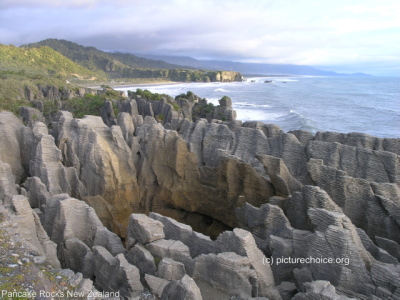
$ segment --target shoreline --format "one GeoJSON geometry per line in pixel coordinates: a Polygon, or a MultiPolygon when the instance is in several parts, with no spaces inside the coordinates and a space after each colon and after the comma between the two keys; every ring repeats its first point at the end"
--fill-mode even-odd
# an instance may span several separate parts
{"type": "MultiPolygon", "coordinates": [[[[117,84],[110,84],[112,83],[106,84],[101,84],[109,86],[114,89],[117,88],[132,86],[144,87],[147,86],[166,85],[172,85],[181,83],[183,82],[166,81],[164,82],[160,82],[156,83],[154,82],[144,83],[140,83],[134,84],[136,83],[117,84]]],[[[102,89],[101,85],[86,85],[83,87],[94,89],[102,89]]]]}

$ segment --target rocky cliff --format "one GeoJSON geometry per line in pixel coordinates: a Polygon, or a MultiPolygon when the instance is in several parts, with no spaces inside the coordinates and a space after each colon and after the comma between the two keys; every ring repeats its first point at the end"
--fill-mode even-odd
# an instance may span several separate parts
{"type": "Polygon", "coordinates": [[[229,299],[232,295],[239,299],[351,299],[400,299],[400,185],[399,155],[400,139],[382,139],[363,134],[318,133],[314,135],[304,131],[283,132],[277,125],[237,121],[229,99],[220,99],[220,105],[208,111],[195,109],[208,104],[194,94],[174,99],[151,100],[134,96],[114,102],[119,111],[118,116],[105,104],[103,117],[89,116],[77,120],[67,111],[57,112],[48,126],[25,113],[25,123],[10,113],[0,112],[0,194],[6,217],[16,224],[13,233],[24,235],[37,255],[37,262],[70,269],[80,274],[99,291],[120,292],[122,297],[139,297],[145,291],[151,291],[154,298],[169,299],[229,299]]]}

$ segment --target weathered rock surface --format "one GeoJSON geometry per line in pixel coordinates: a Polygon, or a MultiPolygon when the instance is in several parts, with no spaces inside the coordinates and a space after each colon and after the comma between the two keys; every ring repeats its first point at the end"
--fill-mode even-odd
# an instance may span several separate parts
{"type": "Polygon", "coordinates": [[[22,136],[23,124],[16,116],[9,112],[2,111],[0,114],[0,158],[3,163],[7,163],[11,167],[12,173],[15,177],[15,182],[18,183],[22,180],[25,175],[25,171],[23,165],[23,158],[21,157],[22,149],[22,144],[23,134],[22,136]]]}
{"type": "Polygon", "coordinates": [[[157,270],[157,269],[154,258],[150,252],[143,245],[137,244],[132,248],[131,248],[127,254],[126,253],[126,258],[128,262],[134,265],[139,269],[142,280],[144,278],[145,274],[155,275],[157,270]]]}
{"type": "Polygon", "coordinates": [[[136,176],[136,170],[133,163],[131,152],[123,137],[122,131],[119,126],[107,127],[103,122],[100,117],[88,116],[82,119],[73,119],[70,113],[62,112],[57,116],[57,124],[54,125],[53,135],[55,136],[57,146],[61,151],[63,164],[68,167],[74,167],[79,175],[79,179],[85,188],[86,196],[101,196],[105,201],[111,205],[112,209],[111,213],[112,217],[110,221],[112,230],[122,236],[126,235],[126,230],[130,214],[134,211],[138,211],[139,205],[139,191],[136,176]]]}
{"type": "Polygon", "coordinates": [[[398,183],[400,180],[397,175],[400,173],[399,166],[399,159],[397,155],[393,153],[385,151],[377,151],[345,145],[337,143],[332,143],[317,141],[312,141],[308,143],[307,152],[309,158],[322,159],[325,165],[336,169],[344,171],[350,176],[356,178],[360,178],[375,182],[381,182],[398,183]]]}
{"type": "Polygon", "coordinates": [[[335,287],[331,285],[328,281],[324,281],[320,280],[321,281],[313,281],[309,283],[305,283],[306,292],[297,294],[291,299],[298,300],[313,300],[311,299],[320,300],[343,300],[352,299],[354,298],[349,298],[345,296],[338,295],[336,292],[335,287]]]}
{"type": "Polygon", "coordinates": [[[18,192],[15,183],[15,177],[9,164],[5,163],[2,162],[1,157],[0,159],[0,204],[9,205],[11,204],[11,200],[13,195],[18,195],[18,192]]]}
{"type": "Polygon", "coordinates": [[[158,266],[158,276],[162,278],[170,281],[173,280],[181,280],[186,274],[185,268],[183,263],[177,262],[172,259],[165,257],[160,262],[158,266]]]}
{"type": "Polygon", "coordinates": [[[180,280],[176,280],[172,281],[167,285],[165,287],[161,296],[161,300],[171,300],[175,299],[180,300],[202,300],[201,292],[192,278],[186,275],[180,280]]]}
{"type": "Polygon", "coordinates": [[[40,256],[43,256],[44,261],[56,268],[60,268],[60,263],[57,257],[56,249],[57,245],[52,241],[50,239],[43,227],[37,214],[31,209],[27,198],[21,195],[16,195],[12,197],[12,206],[15,212],[16,213],[11,215],[11,221],[18,223],[18,233],[28,244],[32,251],[36,251],[38,253],[37,262],[40,256]]]}
{"type": "Polygon", "coordinates": [[[248,258],[239,255],[233,252],[226,252],[216,255],[215,254],[201,255],[196,258],[193,275],[194,278],[199,278],[211,284],[215,287],[223,290],[243,298],[257,296],[257,276],[255,270],[252,269],[248,258]]]}
{"type": "Polygon", "coordinates": [[[259,296],[265,296],[271,299],[281,299],[279,293],[275,288],[275,283],[273,274],[269,264],[263,264],[263,254],[260,249],[259,250],[251,233],[241,229],[237,228],[230,232],[225,232],[219,236],[216,242],[216,247],[221,252],[225,252],[232,251],[239,255],[243,256],[247,258],[251,267],[255,272],[254,280],[256,281],[252,283],[252,295],[259,296]]]}
{"type": "Polygon", "coordinates": [[[139,270],[134,266],[128,263],[122,253],[114,257],[104,248],[100,246],[93,247],[94,273],[96,280],[96,285],[102,290],[120,292],[122,297],[134,297],[139,295],[144,289],[140,281],[140,277],[139,270]]]}
{"type": "Polygon", "coordinates": [[[165,234],[165,238],[171,240],[178,240],[182,242],[189,247],[191,256],[195,257],[201,254],[216,253],[216,248],[213,241],[209,237],[197,232],[193,231],[191,227],[187,225],[180,223],[171,218],[166,217],[156,213],[151,212],[149,216],[154,219],[160,221],[164,226],[163,230],[165,234]]]}
{"type": "Polygon", "coordinates": [[[165,237],[163,229],[163,224],[160,222],[151,218],[150,218],[143,214],[131,214],[129,223],[127,235],[127,248],[133,247],[136,242],[138,242],[144,245],[163,238],[165,237]]]}
{"type": "Polygon", "coordinates": [[[395,184],[381,183],[372,183],[364,179],[350,177],[346,172],[323,165],[322,160],[310,159],[309,165],[309,171],[314,181],[329,194],[330,198],[335,202],[352,221],[354,225],[361,228],[373,239],[378,236],[400,242],[399,214],[400,200],[399,188],[395,184]]]}
{"type": "Polygon", "coordinates": [[[159,297],[161,297],[162,294],[164,289],[169,283],[169,281],[158,277],[147,274],[146,273],[145,278],[146,282],[149,287],[151,292],[159,297]]]}

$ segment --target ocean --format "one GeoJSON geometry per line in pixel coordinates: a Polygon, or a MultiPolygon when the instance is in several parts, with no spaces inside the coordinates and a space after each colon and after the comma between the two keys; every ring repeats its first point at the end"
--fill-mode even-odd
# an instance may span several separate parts
{"type": "Polygon", "coordinates": [[[173,96],[190,91],[216,105],[223,96],[227,96],[232,99],[233,107],[237,112],[237,119],[245,121],[259,121],[278,125],[285,131],[301,129],[312,132],[323,131],[332,131],[345,133],[354,132],[359,132],[381,137],[400,138],[400,77],[303,77],[249,77],[243,82],[225,83],[221,82],[205,83],[185,83],[141,86],[135,85],[116,88],[120,90],[136,90],[136,88],[146,89],[156,93],[163,93],[173,96]]]}

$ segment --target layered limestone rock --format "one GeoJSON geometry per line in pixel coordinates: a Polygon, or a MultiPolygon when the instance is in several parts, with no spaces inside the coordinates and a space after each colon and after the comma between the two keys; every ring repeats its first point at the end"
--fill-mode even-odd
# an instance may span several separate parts
{"type": "Polygon", "coordinates": [[[87,116],[82,119],[73,119],[69,112],[60,112],[56,119],[57,123],[53,125],[54,129],[52,133],[55,137],[57,146],[61,151],[63,164],[67,167],[73,167],[79,175],[79,179],[85,188],[85,196],[100,196],[104,201],[94,201],[90,204],[98,211],[107,211],[111,218],[109,222],[112,230],[122,236],[125,234],[131,212],[139,210],[139,190],[136,178],[136,171],[132,157],[132,153],[125,141],[120,126],[107,127],[99,117],[87,116]]]}
{"type": "Polygon", "coordinates": [[[96,285],[101,290],[112,292],[120,292],[120,296],[131,298],[139,296],[144,289],[140,281],[139,270],[134,266],[128,263],[122,253],[114,257],[104,248],[100,246],[95,246],[93,249],[94,273],[96,280],[96,285]]]}
{"type": "Polygon", "coordinates": [[[367,134],[354,132],[346,134],[342,133],[332,132],[317,132],[315,136],[315,140],[327,142],[336,143],[335,142],[355,147],[368,149],[373,150],[385,151],[394,153],[400,155],[400,138],[380,138],[372,136],[367,134]]]}
{"type": "Polygon", "coordinates": [[[166,130],[159,124],[145,124],[138,129],[140,159],[138,165],[142,166],[138,178],[139,185],[148,187],[140,191],[140,198],[144,200],[144,208],[146,212],[153,211],[172,216],[171,208],[204,214],[212,217],[230,226],[234,225],[235,220],[231,217],[236,207],[243,205],[243,201],[239,196],[243,195],[247,201],[255,205],[265,202],[273,193],[273,189],[269,182],[248,165],[232,157],[224,157],[219,160],[215,168],[205,167],[199,167],[196,155],[187,149],[185,141],[174,131],[166,130]]]}
{"type": "Polygon", "coordinates": [[[325,165],[336,169],[344,171],[350,176],[356,178],[360,178],[374,182],[378,182],[399,183],[399,179],[398,175],[400,174],[399,165],[399,159],[397,155],[393,153],[385,151],[377,151],[345,145],[337,143],[332,143],[317,141],[311,141],[307,147],[308,158],[322,159],[325,165]]]}
{"type": "Polygon", "coordinates": [[[24,169],[22,153],[23,129],[24,125],[15,115],[10,112],[0,111],[0,158],[4,164],[5,162],[11,167],[12,173],[15,177],[15,183],[20,183],[26,174],[24,169]]]}
{"type": "Polygon", "coordinates": [[[12,198],[12,207],[14,211],[10,216],[11,222],[16,222],[18,227],[13,230],[25,241],[31,251],[36,254],[33,262],[40,263],[46,262],[56,268],[60,268],[60,263],[57,257],[56,249],[57,245],[52,241],[50,239],[43,227],[38,216],[31,208],[27,198],[21,195],[14,195],[12,198]]]}
{"type": "Polygon", "coordinates": [[[9,164],[2,162],[2,161],[0,157],[0,205],[4,204],[5,205],[9,205],[11,204],[11,200],[13,195],[18,195],[17,187],[15,184],[15,177],[9,164]]]}
{"type": "Polygon", "coordinates": [[[399,203],[400,196],[399,189],[395,184],[381,183],[373,183],[364,179],[350,177],[346,172],[324,165],[322,160],[310,159],[309,165],[309,171],[311,176],[316,183],[329,194],[330,198],[335,202],[352,221],[356,226],[361,228],[373,239],[377,236],[393,240],[398,243],[400,242],[399,214],[400,202],[399,203]]]}

